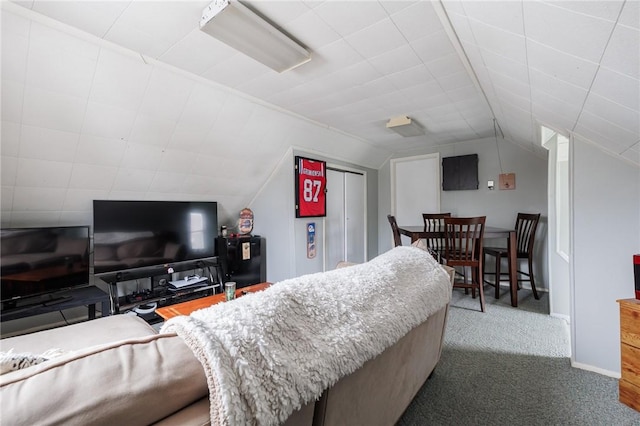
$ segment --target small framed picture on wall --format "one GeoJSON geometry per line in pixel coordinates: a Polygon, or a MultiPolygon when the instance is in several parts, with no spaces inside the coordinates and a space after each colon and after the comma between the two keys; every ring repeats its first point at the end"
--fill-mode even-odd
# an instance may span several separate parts
{"type": "Polygon", "coordinates": [[[326,188],[326,162],[297,156],[295,158],[295,209],[297,218],[308,217],[322,217],[326,216],[326,198],[325,194],[326,188]]]}

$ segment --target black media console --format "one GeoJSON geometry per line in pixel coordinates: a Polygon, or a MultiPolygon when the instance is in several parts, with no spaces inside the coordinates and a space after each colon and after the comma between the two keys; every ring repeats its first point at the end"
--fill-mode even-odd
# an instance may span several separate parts
{"type": "Polygon", "coordinates": [[[148,306],[162,307],[214,294],[217,290],[222,292],[223,274],[222,266],[216,256],[210,258],[188,261],[157,267],[148,267],[107,274],[101,274],[98,278],[108,283],[111,302],[111,314],[119,314],[130,310],[135,312],[148,322],[153,323],[162,320],[153,311],[146,313],[139,313],[145,309],[138,309],[148,306]],[[182,272],[201,269],[206,280],[199,285],[175,290],[170,289],[169,280],[172,273],[182,272]],[[148,277],[151,282],[151,288],[121,296],[118,295],[118,284],[123,282],[148,277]]]}
{"type": "Polygon", "coordinates": [[[0,321],[8,321],[46,313],[68,309],[86,305],[88,308],[88,319],[95,319],[96,315],[96,306],[101,303],[101,316],[109,315],[109,295],[97,287],[93,286],[87,286],[54,293],[40,297],[36,297],[29,299],[21,300],[22,305],[14,307],[4,307],[0,312],[0,321]]]}

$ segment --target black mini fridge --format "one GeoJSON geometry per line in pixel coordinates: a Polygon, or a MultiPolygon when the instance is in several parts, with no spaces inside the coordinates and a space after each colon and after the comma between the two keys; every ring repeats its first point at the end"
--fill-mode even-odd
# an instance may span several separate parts
{"type": "Polygon", "coordinates": [[[240,288],[266,281],[266,243],[265,239],[258,236],[235,236],[233,237],[220,237],[216,238],[216,254],[221,262],[225,281],[236,281],[236,288],[240,288]]]}

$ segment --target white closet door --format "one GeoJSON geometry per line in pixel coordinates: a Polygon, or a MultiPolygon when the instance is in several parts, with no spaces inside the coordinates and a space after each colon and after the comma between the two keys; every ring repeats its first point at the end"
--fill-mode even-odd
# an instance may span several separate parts
{"type": "Polygon", "coordinates": [[[365,225],[366,221],[365,208],[365,183],[364,176],[360,174],[350,173],[345,173],[345,217],[346,239],[346,260],[350,262],[361,263],[365,262],[365,248],[366,244],[365,233],[365,225]]]}
{"type": "Polygon", "coordinates": [[[344,177],[344,173],[333,170],[327,170],[326,214],[325,223],[325,246],[326,250],[325,265],[325,270],[333,270],[339,261],[346,260],[345,245],[345,213],[344,202],[345,198],[344,177]]]}
{"type": "Polygon", "coordinates": [[[327,169],[327,213],[325,221],[325,270],[333,270],[339,261],[346,261],[360,263],[364,262],[366,258],[366,191],[365,176],[361,174],[327,169]]]}

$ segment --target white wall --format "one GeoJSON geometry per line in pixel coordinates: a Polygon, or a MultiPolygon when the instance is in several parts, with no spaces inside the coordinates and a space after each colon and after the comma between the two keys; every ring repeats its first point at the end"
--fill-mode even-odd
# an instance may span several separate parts
{"type": "MultiPolygon", "coordinates": [[[[455,216],[470,216],[487,215],[487,226],[506,227],[514,227],[517,212],[541,213],[541,221],[537,232],[534,265],[537,288],[546,288],[546,277],[548,276],[546,235],[547,231],[547,167],[546,160],[509,142],[499,140],[499,149],[503,173],[516,173],[516,190],[488,190],[487,180],[494,180],[497,188],[498,178],[501,172],[497,152],[495,139],[489,138],[412,151],[406,155],[409,156],[439,152],[442,158],[452,156],[464,155],[477,153],[479,157],[479,189],[462,191],[441,191],[441,212],[450,212],[455,216]]],[[[385,216],[391,211],[390,188],[389,184],[383,181],[388,178],[390,172],[389,161],[379,170],[380,182],[379,224],[380,228],[379,248],[381,252],[390,249],[392,245],[390,227],[385,216]]]]}
{"type": "Polygon", "coordinates": [[[282,158],[272,174],[251,203],[250,207],[254,213],[254,226],[253,233],[266,238],[267,256],[267,281],[276,282],[292,276],[295,270],[295,259],[290,255],[291,249],[295,244],[294,221],[294,181],[292,169],[293,165],[293,154],[290,148],[282,158]]]}
{"type": "Polygon", "coordinates": [[[574,137],[572,165],[573,198],[572,301],[572,358],[576,366],[614,375],[620,373],[619,308],[615,300],[634,297],[634,289],[632,255],[640,252],[640,168],[617,158],[608,155],[583,138],[574,137]]]}
{"type": "Polygon", "coordinates": [[[317,153],[290,149],[281,160],[276,169],[261,189],[249,206],[254,211],[254,233],[266,237],[267,247],[267,280],[273,282],[305,274],[323,271],[324,246],[322,242],[324,229],[324,218],[295,218],[294,201],[294,156],[300,155],[366,172],[367,180],[367,240],[369,259],[378,253],[377,207],[378,203],[378,171],[337,159],[328,157],[317,153]],[[306,230],[308,222],[316,222],[317,255],[315,259],[308,259],[306,253],[306,230]]]}

